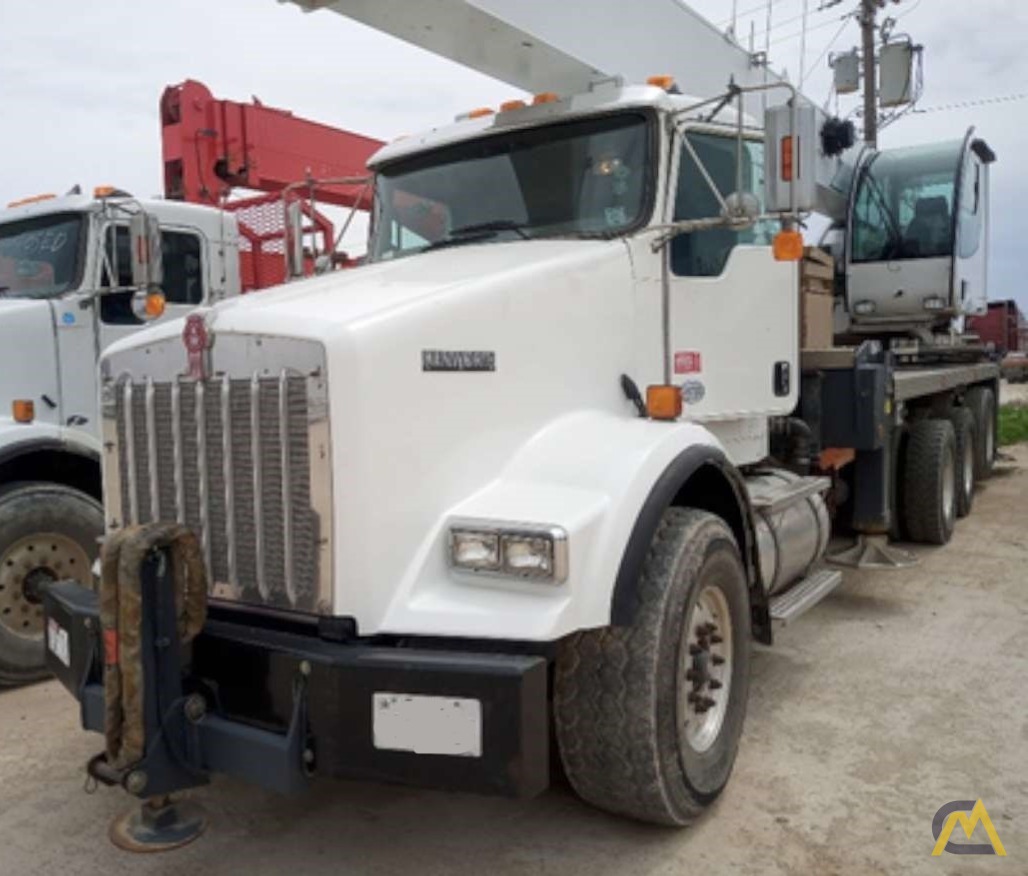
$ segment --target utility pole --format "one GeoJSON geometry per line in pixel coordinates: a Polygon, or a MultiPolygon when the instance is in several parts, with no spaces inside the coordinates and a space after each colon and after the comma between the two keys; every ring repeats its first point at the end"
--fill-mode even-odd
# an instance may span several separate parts
{"type": "Polygon", "coordinates": [[[879,6],[879,0],[861,0],[860,24],[862,33],[864,84],[863,88],[864,106],[864,137],[866,144],[877,148],[878,132],[877,99],[877,66],[875,45],[876,25],[876,17],[879,6]]]}

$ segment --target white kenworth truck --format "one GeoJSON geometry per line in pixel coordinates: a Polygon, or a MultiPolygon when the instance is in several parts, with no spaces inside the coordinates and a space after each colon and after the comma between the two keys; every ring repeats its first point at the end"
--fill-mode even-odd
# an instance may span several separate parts
{"type": "Polygon", "coordinates": [[[47,588],[49,665],[80,702],[83,726],[104,730],[103,665],[125,660],[118,636],[141,635],[147,733],[144,757],[126,766],[95,758],[90,774],[142,798],[158,798],[223,771],[280,791],[298,790],[313,776],[335,776],[515,795],[541,793],[557,758],[575,790],[593,805],[645,821],[683,826],[710,805],[729,781],[745,718],[752,642],[772,643],[773,622],[790,620],[831,591],[842,574],[823,565],[833,516],[884,563],[890,528],[917,542],[944,544],[992,462],[997,372],[955,334],[967,291],[984,282],[964,257],[983,249],[989,151],[978,139],[929,149],[888,180],[866,171],[889,166],[890,152],[843,160],[849,135],[801,101],[772,110],[762,130],[733,108],[738,89],[715,101],[690,101],[668,82],[632,87],[612,79],[573,96],[541,94],[384,147],[371,161],[376,189],[367,265],[204,309],[111,347],[101,364],[106,529],[112,534],[134,524],[182,523],[198,535],[209,582],[206,627],[187,647],[178,645],[170,567],[159,552],[143,562],[141,629],[99,631],[97,597],[75,583],[47,588]],[[896,297],[885,276],[905,271],[921,348],[868,334],[855,345],[803,352],[799,338],[802,241],[795,224],[814,208],[843,217],[842,302],[876,300],[882,317],[896,297]],[[915,262],[930,255],[935,283],[921,287],[915,262]],[[951,242],[914,251],[919,235],[951,242]]]}
{"type": "Polygon", "coordinates": [[[29,681],[45,673],[42,590],[53,579],[74,579],[88,585],[104,527],[101,503],[101,451],[97,364],[101,351],[152,323],[177,319],[196,306],[213,304],[240,291],[236,218],[211,208],[158,200],[138,200],[110,187],[99,187],[91,195],[37,196],[13,203],[0,212],[0,391],[3,406],[0,410],[0,685],[29,681]],[[133,273],[133,219],[137,228],[158,233],[164,272],[158,295],[133,273]]]}

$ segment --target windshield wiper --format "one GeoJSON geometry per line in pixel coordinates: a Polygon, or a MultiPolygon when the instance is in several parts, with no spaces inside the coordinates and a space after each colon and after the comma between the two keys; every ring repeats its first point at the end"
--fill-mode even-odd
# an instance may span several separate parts
{"type": "Polygon", "coordinates": [[[500,219],[458,227],[450,230],[448,236],[425,246],[421,248],[420,253],[490,239],[503,231],[514,231],[523,239],[528,239],[529,235],[524,231],[525,225],[510,219],[500,219]]]}
{"type": "Polygon", "coordinates": [[[485,232],[515,231],[523,239],[528,239],[529,235],[525,231],[526,224],[510,219],[498,219],[459,227],[450,230],[450,237],[485,232]]]}

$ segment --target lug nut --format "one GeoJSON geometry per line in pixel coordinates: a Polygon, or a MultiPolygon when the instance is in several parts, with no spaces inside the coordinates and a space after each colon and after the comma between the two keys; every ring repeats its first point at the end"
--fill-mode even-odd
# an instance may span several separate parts
{"type": "Polygon", "coordinates": [[[723,638],[718,635],[713,635],[709,638],[712,644],[719,644],[723,642],[723,638]]]}
{"type": "Polygon", "coordinates": [[[708,684],[709,688],[712,690],[717,690],[723,688],[723,683],[715,679],[711,679],[708,684]]]}
{"type": "Polygon", "coordinates": [[[711,656],[711,660],[712,664],[716,666],[723,665],[725,662],[725,657],[715,654],[711,656]]]}
{"type": "Polygon", "coordinates": [[[148,780],[146,773],[140,770],[134,770],[128,774],[124,781],[124,788],[131,794],[138,796],[143,792],[147,784],[148,780]]]}
{"type": "Polygon", "coordinates": [[[206,715],[206,703],[203,697],[199,694],[193,694],[187,698],[184,707],[184,712],[187,719],[194,723],[198,722],[206,715]]]}

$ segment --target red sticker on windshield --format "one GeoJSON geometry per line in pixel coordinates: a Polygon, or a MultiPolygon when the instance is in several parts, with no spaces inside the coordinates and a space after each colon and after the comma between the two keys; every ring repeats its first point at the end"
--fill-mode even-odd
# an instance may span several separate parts
{"type": "Polygon", "coordinates": [[[675,353],[674,360],[674,370],[676,374],[685,374],[698,373],[702,371],[702,364],[701,353],[698,351],[680,351],[675,353]]]}

